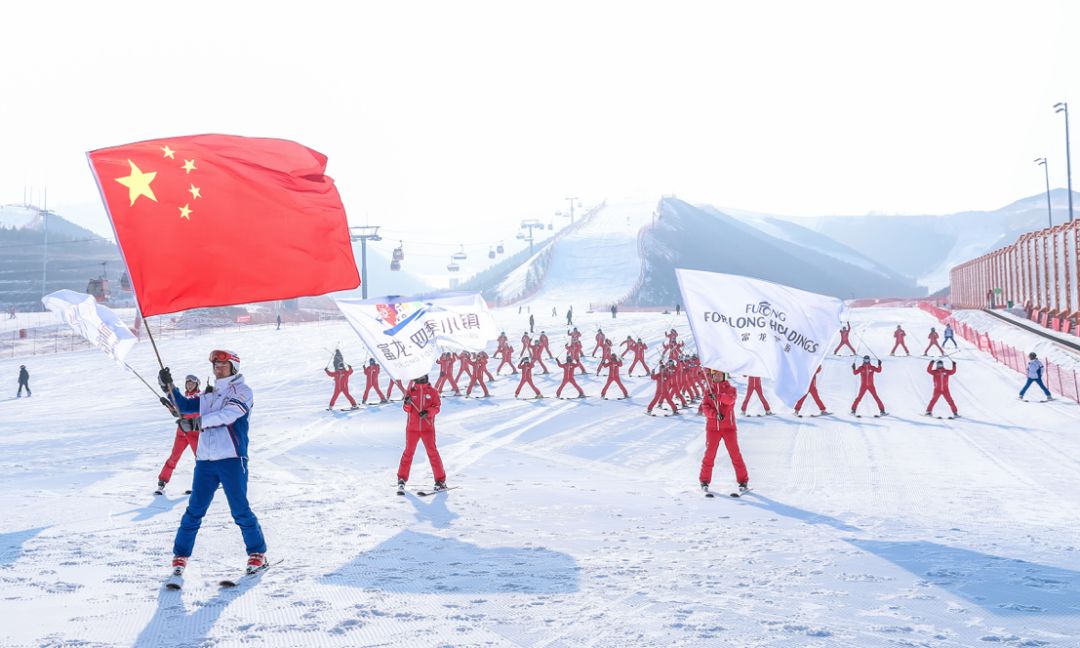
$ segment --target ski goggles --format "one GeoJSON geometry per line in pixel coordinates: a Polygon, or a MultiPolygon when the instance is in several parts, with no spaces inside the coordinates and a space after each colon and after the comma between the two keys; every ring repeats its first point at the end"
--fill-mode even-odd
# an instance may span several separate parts
{"type": "Polygon", "coordinates": [[[239,356],[228,351],[220,350],[215,350],[210,353],[209,359],[211,363],[222,363],[231,361],[237,363],[241,362],[239,356]]]}

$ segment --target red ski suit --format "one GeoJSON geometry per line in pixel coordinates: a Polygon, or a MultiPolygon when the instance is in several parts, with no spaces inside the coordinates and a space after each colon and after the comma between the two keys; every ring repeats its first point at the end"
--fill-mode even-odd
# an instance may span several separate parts
{"type": "Polygon", "coordinates": [[[620,357],[624,357],[631,352],[636,344],[631,336],[628,336],[627,339],[621,342],[620,345],[625,347],[620,357]]]}
{"type": "Polygon", "coordinates": [[[471,379],[473,375],[473,360],[471,356],[468,352],[463,352],[457,356],[459,364],[459,369],[455,377],[455,383],[461,379],[462,373],[471,379]]]}
{"type": "Polygon", "coordinates": [[[927,408],[927,412],[932,413],[934,407],[939,397],[943,397],[951,409],[954,415],[957,414],[957,408],[951,397],[949,389],[949,377],[957,373],[955,364],[951,369],[939,368],[934,368],[934,361],[931,361],[927,368],[927,372],[932,375],[934,384],[934,390],[932,398],[927,408]]]}
{"type": "Polygon", "coordinates": [[[460,390],[453,375],[453,369],[454,359],[452,354],[446,353],[437,360],[440,368],[440,375],[435,384],[434,388],[437,392],[441,393],[443,386],[449,382],[455,394],[460,394],[460,390]]]}
{"type": "Polygon", "coordinates": [[[542,369],[544,374],[550,373],[543,361],[542,356],[542,350],[543,348],[541,344],[537,343],[531,347],[531,359],[533,362],[534,366],[538,364],[542,369]]]}
{"type": "Polygon", "coordinates": [[[840,342],[834,351],[834,355],[839,354],[839,351],[845,346],[851,350],[854,355],[856,351],[849,341],[850,327],[849,325],[839,329],[839,333],[841,338],[840,342]]]}
{"type": "Polygon", "coordinates": [[[874,374],[882,371],[881,370],[880,360],[877,367],[867,362],[857,368],[853,365],[853,375],[858,375],[861,377],[860,390],[852,405],[851,410],[856,410],[860,401],[865,394],[869,392],[882,412],[885,412],[885,407],[876,392],[874,384],[874,374]]]}
{"type": "Polygon", "coordinates": [[[938,342],[939,336],[936,331],[931,331],[928,336],[929,343],[925,350],[923,355],[927,355],[932,347],[937,347],[941,355],[946,355],[943,349],[938,342]]]}
{"type": "Polygon", "coordinates": [[[745,415],[752,394],[757,393],[758,396],[766,412],[772,411],[763,394],[762,387],[761,378],[756,376],[748,376],[748,383],[747,390],[741,408],[742,413],[745,415]]]}
{"type": "Polygon", "coordinates": [[[606,393],[608,389],[612,384],[616,384],[622,390],[624,398],[628,397],[628,393],[625,387],[622,383],[619,376],[619,369],[622,365],[622,361],[613,353],[600,364],[607,367],[609,372],[608,379],[601,391],[601,397],[606,397],[606,393]]]}
{"type": "Polygon", "coordinates": [[[595,357],[596,352],[602,349],[605,341],[606,337],[602,332],[598,331],[595,337],[596,345],[592,351],[589,357],[595,357]]]}
{"type": "Polygon", "coordinates": [[[486,354],[478,354],[474,360],[472,376],[466,391],[466,396],[470,396],[472,388],[478,385],[482,390],[485,396],[490,396],[489,390],[484,380],[485,374],[488,373],[486,368],[487,360],[486,354]]]}
{"type": "Polygon", "coordinates": [[[517,398],[525,384],[528,384],[534,391],[537,398],[542,398],[542,394],[532,381],[532,366],[529,360],[527,358],[522,360],[518,367],[521,371],[521,376],[518,387],[515,392],[515,398],[517,398]]]}
{"type": "Polygon", "coordinates": [[[797,403],[794,409],[795,413],[799,413],[807,397],[811,396],[819,408],[821,412],[826,412],[826,407],[819,396],[816,385],[816,380],[817,376],[821,371],[821,365],[816,370],[808,391],[797,403]]]}
{"type": "Polygon", "coordinates": [[[736,389],[727,380],[710,384],[702,405],[702,410],[706,417],[706,447],[699,476],[699,481],[707,484],[711,482],[714,463],[720,441],[723,440],[736,474],[736,480],[740,483],[748,482],[748,473],[738,445],[734,408],[737,397],[736,389]]]}
{"type": "Polygon", "coordinates": [[[389,383],[388,388],[386,394],[387,400],[391,400],[393,390],[396,385],[402,395],[403,397],[406,393],[406,388],[399,379],[391,379],[389,383]]]}
{"type": "Polygon", "coordinates": [[[636,366],[640,363],[647,375],[651,372],[650,371],[644,359],[645,353],[647,349],[647,345],[643,342],[639,341],[634,344],[632,348],[634,355],[634,359],[628,370],[628,375],[631,375],[636,366]]]}
{"type": "Polygon", "coordinates": [[[415,450],[418,442],[423,442],[432,470],[435,481],[445,481],[446,474],[436,446],[434,419],[441,409],[441,400],[437,391],[430,384],[424,383],[410,386],[402,408],[408,415],[406,429],[406,443],[397,474],[399,480],[408,480],[415,450]],[[422,411],[428,412],[424,417],[420,416],[422,411]]]}
{"type": "Polygon", "coordinates": [[[672,387],[670,383],[673,381],[673,373],[670,368],[658,366],[655,371],[651,373],[651,379],[656,382],[656,391],[652,400],[647,407],[647,412],[651,413],[652,409],[659,404],[666,402],[673,413],[678,411],[672,399],[672,387]]]}
{"type": "Polygon", "coordinates": [[[568,348],[568,354],[573,360],[578,368],[579,368],[582,375],[586,374],[586,371],[582,362],[581,359],[583,353],[583,349],[580,341],[574,340],[568,348]]]}
{"type": "MultiPolygon", "coordinates": [[[[166,483],[170,481],[173,472],[186,447],[190,446],[193,454],[197,452],[199,433],[198,429],[187,433],[177,426],[174,442],[171,452],[158,476],[158,480],[166,483]]],[[[193,391],[185,391],[185,397],[192,398],[198,397],[200,393],[197,389],[193,391]]],[[[197,413],[180,415],[184,418],[194,418],[199,417],[197,413]]]]}
{"type": "Polygon", "coordinates": [[[509,365],[512,371],[512,374],[516,374],[517,370],[512,358],[513,354],[513,347],[508,345],[496,353],[500,355],[501,361],[497,368],[496,374],[500,374],[504,365],[509,365]]]}
{"type": "Polygon", "coordinates": [[[339,395],[343,394],[354,408],[358,405],[350,394],[348,386],[349,378],[353,374],[353,370],[350,365],[349,367],[336,370],[332,372],[327,369],[323,369],[326,374],[334,379],[334,391],[329,403],[329,409],[333,407],[339,395]]]}
{"type": "Polygon", "coordinates": [[[555,359],[550,349],[549,344],[549,339],[543,331],[537,340],[541,350],[547,354],[549,359],[555,359]]]}
{"type": "Polygon", "coordinates": [[[910,353],[905,343],[906,332],[899,328],[894,331],[895,344],[890,353],[890,355],[894,354],[898,348],[902,347],[905,352],[910,356],[910,353]]]}
{"type": "Polygon", "coordinates": [[[556,358],[555,362],[563,370],[563,376],[562,381],[556,392],[556,397],[561,397],[562,390],[568,385],[572,385],[579,392],[579,396],[583,397],[584,393],[581,387],[576,383],[574,371],[577,365],[570,357],[565,363],[556,358]]]}
{"type": "Polygon", "coordinates": [[[361,401],[365,403],[372,388],[374,390],[382,402],[386,402],[386,398],[381,391],[378,384],[378,378],[381,367],[377,364],[369,364],[363,368],[366,376],[366,384],[364,393],[361,401]]]}

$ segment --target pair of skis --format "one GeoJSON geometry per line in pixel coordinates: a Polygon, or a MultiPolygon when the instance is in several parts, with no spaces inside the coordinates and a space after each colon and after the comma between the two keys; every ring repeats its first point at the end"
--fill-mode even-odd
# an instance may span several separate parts
{"type": "MultiPolygon", "coordinates": [[[[739,498],[748,493],[752,492],[753,488],[747,488],[745,489],[740,489],[739,491],[733,492],[728,493],[729,497],[734,498],[739,498]]],[[[714,491],[711,491],[707,487],[703,488],[705,498],[713,498],[718,494],[714,491]]]]}
{"type": "MultiPolygon", "coordinates": [[[[460,488],[459,486],[449,486],[443,489],[427,491],[413,491],[419,497],[424,497],[460,488]]],[[[396,492],[397,496],[403,496],[407,493],[403,486],[398,486],[396,492]]]]}
{"type": "MultiPolygon", "coordinates": [[[[219,587],[224,589],[233,588],[245,582],[255,580],[271,567],[281,563],[284,559],[280,559],[274,562],[266,564],[254,571],[248,572],[246,571],[238,577],[222,579],[218,583],[219,587]]],[[[182,589],[184,582],[184,578],[182,573],[178,574],[174,572],[165,582],[165,588],[174,591],[178,591],[182,589]]]]}

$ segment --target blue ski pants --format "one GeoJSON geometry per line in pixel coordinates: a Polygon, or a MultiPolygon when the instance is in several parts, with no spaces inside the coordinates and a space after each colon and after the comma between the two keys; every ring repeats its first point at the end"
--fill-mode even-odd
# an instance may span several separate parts
{"type": "Polygon", "coordinates": [[[1024,386],[1019,392],[1021,399],[1025,394],[1029,387],[1034,383],[1038,385],[1042,390],[1048,398],[1052,395],[1040,378],[1028,378],[1024,386]]]}
{"type": "Polygon", "coordinates": [[[231,458],[213,461],[202,460],[196,461],[190,498],[175,538],[173,552],[177,556],[191,556],[197,534],[219,484],[223,487],[233,519],[240,528],[248,553],[265,553],[266,545],[262,530],[255,515],[250,508],[247,497],[247,459],[231,458]]]}

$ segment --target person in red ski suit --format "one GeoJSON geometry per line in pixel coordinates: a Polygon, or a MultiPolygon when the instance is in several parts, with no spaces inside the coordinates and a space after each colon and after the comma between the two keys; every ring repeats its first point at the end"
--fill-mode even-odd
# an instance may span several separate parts
{"type": "Polygon", "coordinates": [[[542,351],[546,353],[549,359],[555,359],[550,349],[549,343],[549,339],[545,331],[541,331],[538,341],[540,347],[542,351]]]}
{"type": "Polygon", "coordinates": [[[901,325],[898,325],[894,333],[895,344],[890,353],[890,355],[895,355],[896,349],[902,347],[906,355],[911,355],[905,343],[906,332],[903,330],[901,325]]]}
{"type": "Polygon", "coordinates": [[[532,365],[531,361],[527,356],[521,359],[518,367],[521,371],[521,376],[518,387],[515,392],[515,398],[518,397],[524,385],[528,384],[534,391],[537,398],[542,398],[542,394],[532,381],[532,365]]]}
{"type": "Polygon", "coordinates": [[[400,461],[397,475],[399,490],[403,488],[409,476],[417,443],[422,441],[432,468],[436,491],[445,489],[446,473],[436,446],[435,431],[435,418],[441,408],[441,400],[439,394],[428,382],[428,376],[424,374],[415,379],[403,402],[403,410],[407,413],[406,436],[406,444],[400,461]]]}
{"type": "Polygon", "coordinates": [[[834,355],[839,355],[839,351],[845,346],[850,349],[853,355],[857,354],[856,350],[851,344],[849,338],[851,327],[849,322],[846,322],[844,327],[839,328],[840,342],[834,351],[834,355]]]}
{"type": "Polygon", "coordinates": [[[575,325],[572,330],[568,331],[567,335],[571,338],[572,341],[579,341],[581,337],[581,333],[575,325]]]}
{"type": "Polygon", "coordinates": [[[407,391],[406,387],[402,383],[400,379],[390,379],[390,380],[386,394],[387,400],[392,400],[392,393],[395,386],[397,387],[402,396],[406,395],[407,391]]]}
{"type": "Polygon", "coordinates": [[[679,414],[678,409],[672,399],[672,372],[669,367],[661,364],[656,367],[655,371],[651,372],[650,376],[656,383],[656,391],[652,400],[647,407],[646,414],[651,415],[654,406],[661,405],[666,402],[670,408],[673,414],[679,414]]]}
{"type": "Polygon", "coordinates": [[[624,347],[624,349],[620,357],[625,358],[626,355],[632,351],[635,344],[633,337],[629,334],[626,339],[619,344],[624,347]]]}
{"type": "Polygon", "coordinates": [[[343,394],[350,403],[353,408],[358,408],[358,405],[349,392],[348,384],[349,379],[353,372],[351,365],[344,365],[333,371],[326,369],[323,370],[328,376],[334,379],[334,391],[329,403],[327,410],[332,410],[339,395],[343,394]]]}
{"type": "Polygon", "coordinates": [[[443,353],[438,362],[440,369],[440,375],[434,386],[435,391],[441,393],[443,386],[449,382],[454,394],[460,396],[460,390],[453,375],[453,367],[454,359],[450,352],[443,353]]]}
{"type": "Polygon", "coordinates": [[[567,385],[572,385],[579,393],[578,398],[584,398],[585,395],[582,389],[575,380],[574,371],[577,365],[573,359],[568,356],[564,363],[557,357],[555,360],[556,364],[563,370],[563,378],[556,392],[556,398],[561,397],[561,393],[567,385]]]}
{"type": "Polygon", "coordinates": [[[509,365],[512,371],[512,374],[516,374],[517,370],[512,358],[514,349],[511,345],[505,345],[501,350],[497,352],[501,360],[497,368],[496,375],[500,374],[501,370],[505,365],[509,365]]]}
{"type": "Polygon", "coordinates": [[[585,368],[581,360],[583,353],[583,348],[579,340],[574,340],[568,348],[568,353],[570,357],[572,357],[577,367],[582,375],[586,374],[585,368]]]}
{"type": "Polygon", "coordinates": [[[477,356],[478,365],[482,374],[490,381],[494,381],[494,377],[490,372],[490,370],[486,367],[490,357],[485,351],[480,351],[477,356]]]}
{"type": "Polygon", "coordinates": [[[942,356],[946,354],[940,344],[938,343],[939,335],[934,327],[932,327],[928,336],[929,343],[924,352],[924,356],[928,355],[931,348],[936,347],[942,356]]]}
{"type": "Polygon", "coordinates": [[[601,394],[602,398],[606,398],[606,393],[608,389],[612,384],[616,384],[623,392],[623,398],[628,398],[628,393],[625,387],[622,383],[619,376],[619,369],[623,363],[615,353],[611,353],[605,361],[601,364],[607,367],[609,372],[607,381],[602,389],[601,394]]]}
{"type": "Polygon", "coordinates": [[[822,367],[819,365],[814,374],[808,391],[797,403],[794,409],[794,413],[798,416],[801,416],[800,411],[808,396],[812,397],[817,406],[819,407],[821,415],[827,414],[827,410],[818,393],[816,385],[816,379],[822,367]]]}
{"type": "Polygon", "coordinates": [[[861,379],[859,392],[852,405],[851,410],[852,415],[856,414],[857,406],[864,395],[869,392],[874,399],[879,408],[881,415],[886,415],[885,408],[881,400],[878,396],[874,384],[874,374],[881,372],[882,366],[880,358],[876,367],[872,365],[869,356],[863,356],[863,361],[861,366],[857,368],[854,362],[852,365],[853,375],[858,375],[861,379]]]}
{"type": "Polygon", "coordinates": [[[475,355],[472,367],[471,379],[466,390],[466,397],[470,396],[473,387],[478,386],[482,389],[485,398],[491,395],[484,380],[485,374],[490,375],[487,371],[486,365],[488,358],[486,353],[481,352],[475,355]]]}
{"type": "Polygon", "coordinates": [[[541,344],[538,342],[531,347],[531,356],[534,366],[539,365],[542,369],[544,374],[550,373],[543,360],[542,354],[543,348],[541,344]]]}
{"type": "Polygon", "coordinates": [[[383,394],[378,384],[378,378],[380,370],[380,366],[376,362],[373,357],[364,369],[366,380],[365,391],[361,401],[365,403],[371,390],[374,389],[380,399],[379,404],[386,403],[387,399],[383,394]]]}
{"type": "MultiPolygon", "coordinates": [[[[193,455],[197,453],[199,430],[184,431],[178,424],[171,452],[158,476],[158,492],[162,491],[170,480],[173,472],[185,449],[190,446],[193,455]]],[[[185,397],[191,399],[199,396],[199,378],[193,375],[187,375],[185,381],[185,397]]],[[[189,419],[199,418],[198,413],[184,414],[178,414],[166,398],[162,400],[179,418],[189,419]]]]}
{"type": "Polygon", "coordinates": [[[687,408],[687,402],[684,393],[684,373],[681,359],[677,360],[668,360],[668,368],[670,375],[669,390],[673,398],[677,397],[680,401],[683,408],[687,408]]]}
{"type": "Polygon", "coordinates": [[[748,376],[748,383],[747,390],[741,408],[741,414],[745,416],[747,412],[747,406],[751,397],[756,392],[765,410],[765,415],[772,415],[770,407],[764,396],[762,388],[761,378],[756,376],[748,376]]]}
{"type": "Polygon", "coordinates": [[[957,370],[955,361],[952,362],[952,368],[947,370],[944,366],[944,361],[939,360],[928,363],[927,372],[933,377],[934,389],[932,398],[927,408],[926,415],[930,416],[939,397],[943,397],[951,409],[954,417],[958,417],[958,411],[949,391],[949,378],[956,373],[957,370]]]}
{"type": "Polygon", "coordinates": [[[505,332],[501,332],[497,340],[497,345],[496,354],[502,351],[502,350],[507,344],[508,339],[505,332]]]}
{"type": "Polygon", "coordinates": [[[457,355],[459,365],[459,369],[455,377],[455,382],[460,381],[462,374],[466,375],[471,380],[473,373],[473,359],[471,353],[464,351],[457,355]]]}
{"type": "Polygon", "coordinates": [[[605,334],[601,331],[603,330],[599,328],[595,336],[596,345],[592,351],[589,357],[595,357],[597,351],[602,349],[606,338],[605,334]]]}
{"type": "Polygon", "coordinates": [[[706,417],[706,449],[702,462],[699,480],[701,488],[707,492],[712,479],[713,468],[720,441],[724,442],[732,464],[740,490],[746,490],[748,486],[748,473],[738,445],[734,406],[737,399],[737,390],[727,381],[725,373],[710,371],[708,388],[702,406],[702,410],[706,417]]]}
{"type": "Polygon", "coordinates": [[[629,368],[628,372],[628,376],[632,376],[632,373],[635,367],[640,363],[644,370],[646,376],[650,375],[650,371],[644,359],[645,353],[647,349],[647,345],[643,342],[641,338],[638,338],[632,347],[634,355],[634,359],[629,368]]]}
{"type": "Polygon", "coordinates": [[[525,332],[521,338],[522,348],[522,355],[529,353],[532,345],[532,341],[530,336],[528,332],[525,332]]]}

